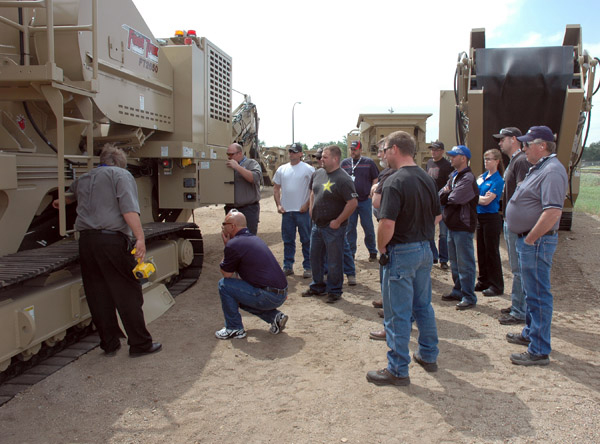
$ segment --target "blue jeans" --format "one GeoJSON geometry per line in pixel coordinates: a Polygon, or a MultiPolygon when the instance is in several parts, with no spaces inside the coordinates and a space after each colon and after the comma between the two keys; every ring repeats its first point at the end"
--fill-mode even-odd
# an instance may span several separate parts
{"type": "Polygon", "coordinates": [[[345,226],[341,226],[339,229],[335,230],[328,226],[324,227],[319,227],[315,224],[313,224],[311,235],[310,253],[312,273],[313,280],[310,285],[310,288],[319,292],[324,292],[342,295],[343,275],[343,264],[345,233],[345,226]],[[324,273],[325,259],[327,262],[327,283],[324,282],[324,273]]]}
{"type": "Polygon", "coordinates": [[[431,280],[432,254],[428,241],[418,242],[388,246],[389,262],[383,267],[382,291],[384,315],[384,323],[387,344],[390,349],[387,354],[388,360],[388,371],[398,377],[408,377],[408,366],[410,362],[409,345],[411,330],[411,316],[416,320],[419,334],[418,339],[419,353],[425,362],[436,362],[439,352],[437,330],[434,311],[431,302],[431,280]]]}
{"type": "MultiPolygon", "coordinates": [[[[439,226],[439,239],[438,243],[439,247],[439,252],[437,247],[436,249],[435,239],[430,240],[430,245],[433,255],[433,260],[439,260],[440,263],[448,263],[448,244],[447,237],[448,229],[445,223],[440,219],[439,226]]],[[[442,211],[443,213],[443,206],[442,211]]]]}
{"type": "Polygon", "coordinates": [[[526,308],[525,295],[523,291],[518,255],[516,247],[517,234],[511,232],[505,221],[503,228],[505,240],[507,245],[507,249],[510,267],[513,275],[513,281],[511,295],[511,301],[512,303],[510,315],[520,320],[524,320],[526,316],[526,308]]]}
{"type": "Polygon", "coordinates": [[[218,286],[226,328],[236,330],[243,329],[242,317],[239,312],[239,308],[245,309],[244,310],[259,317],[266,322],[270,324],[274,322],[275,317],[279,312],[276,307],[281,306],[286,299],[288,295],[279,295],[253,286],[244,280],[232,278],[222,278],[219,282],[218,286]]]}
{"type": "Polygon", "coordinates": [[[558,234],[541,236],[532,247],[524,243],[524,237],[517,239],[516,246],[519,258],[523,288],[525,295],[527,308],[526,317],[526,325],[522,332],[522,336],[531,340],[527,350],[534,355],[548,355],[551,351],[551,324],[553,309],[553,297],[550,291],[551,287],[550,276],[552,264],[552,259],[558,243],[558,234]]]}
{"type": "Polygon", "coordinates": [[[462,298],[462,301],[473,304],[477,304],[477,298],[474,291],[476,271],[473,240],[473,233],[462,231],[458,231],[448,230],[448,249],[452,275],[454,286],[451,294],[462,298]]]}
{"type": "Polygon", "coordinates": [[[303,261],[302,263],[304,270],[311,270],[310,259],[310,240],[311,222],[309,212],[301,212],[295,211],[293,212],[286,212],[282,214],[281,230],[284,247],[284,254],[283,269],[292,269],[295,260],[296,244],[296,228],[299,234],[302,247],[303,261]]]}
{"type": "Polygon", "coordinates": [[[350,249],[353,256],[356,254],[357,246],[357,226],[359,215],[360,217],[360,221],[365,235],[364,242],[370,254],[377,254],[375,239],[375,234],[373,220],[371,199],[366,199],[368,200],[358,202],[358,205],[354,212],[349,216],[346,232],[347,238],[350,245],[350,249]]]}

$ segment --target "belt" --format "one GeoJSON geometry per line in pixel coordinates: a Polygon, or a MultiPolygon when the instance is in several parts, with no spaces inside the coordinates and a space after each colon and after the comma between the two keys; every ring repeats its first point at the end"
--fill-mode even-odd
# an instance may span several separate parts
{"type": "Polygon", "coordinates": [[[287,287],[283,289],[281,289],[270,287],[266,286],[268,287],[262,287],[263,290],[279,295],[286,295],[287,293],[287,287]]]}
{"type": "Polygon", "coordinates": [[[104,230],[90,229],[88,230],[81,230],[80,233],[85,234],[103,234],[118,235],[122,235],[124,234],[118,231],[104,230]]]}
{"type": "MultiPolygon", "coordinates": [[[[527,231],[516,235],[520,238],[525,237],[529,234],[531,230],[527,231]]],[[[551,230],[542,235],[542,236],[551,235],[553,235],[557,233],[557,230],[551,230]]]]}

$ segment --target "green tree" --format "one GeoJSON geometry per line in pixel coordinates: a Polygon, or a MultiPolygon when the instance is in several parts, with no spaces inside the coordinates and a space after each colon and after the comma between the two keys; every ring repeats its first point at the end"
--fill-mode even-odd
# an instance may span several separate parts
{"type": "Polygon", "coordinates": [[[342,159],[347,157],[347,137],[343,136],[342,140],[337,141],[333,141],[317,143],[310,149],[316,150],[320,148],[323,148],[330,145],[336,145],[341,149],[342,155],[342,159]]]}
{"type": "Polygon", "coordinates": [[[582,159],[584,161],[600,161],[600,141],[592,143],[591,144],[586,147],[585,147],[582,159]]]}

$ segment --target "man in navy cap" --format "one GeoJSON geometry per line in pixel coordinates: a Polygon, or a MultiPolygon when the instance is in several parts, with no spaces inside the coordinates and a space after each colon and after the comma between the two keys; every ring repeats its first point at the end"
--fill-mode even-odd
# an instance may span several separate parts
{"type": "Polygon", "coordinates": [[[522,281],[527,308],[525,326],[521,333],[507,333],[507,341],[529,347],[526,352],[513,354],[509,357],[513,363],[519,365],[549,365],[549,355],[551,351],[551,323],[553,307],[553,297],[551,293],[550,276],[553,256],[558,242],[557,232],[564,202],[568,181],[565,169],[556,156],[556,146],[554,134],[547,126],[535,126],[530,128],[526,135],[517,138],[525,144],[525,153],[529,162],[533,165],[526,176],[509,201],[506,210],[506,218],[509,230],[517,235],[516,249],[518,253],[522,281]]]}
{"type": "Polygon", "coordinates": [[[443,220],[448,228],[448,250],[454,286],[450,294],[442,296],[443,301],[460,301],[456,306],[456,310],[466,310],[475,307],[477,300],[474,290],[476,271],[473,238],[477,223],[477,214],[476,209],[479,197],[479,192],[475,177],[468,164],[471,154],[469,148],[463,145],[454,147],[446,153],[451,159],[451,164],[456,170],[451,174],[446,186],[439,191],[440,202],[443,207],[443,220]]]}

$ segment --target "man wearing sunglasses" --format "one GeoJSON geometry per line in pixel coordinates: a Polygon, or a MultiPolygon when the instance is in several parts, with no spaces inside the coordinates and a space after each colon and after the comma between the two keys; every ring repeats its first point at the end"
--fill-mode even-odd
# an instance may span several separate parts
{"type": "Polygon", "coordinates": [[[273,334],[279,334],[285,327],[288,316],[277,309],[283,304],[287,297],[287,280],[275,257],[263,240],[249,232],[244,215],[233,208],[226,216],[222,226],[222,238],[224,245],[224,258],[220,265],[220,269],[223,276],[218,285],[225,322],[225,327],[214,333],[218,339],[242,339],[246,336],[239,308],[259,317],[270,325],[269,331],[273,334]],[[239,279],[234,276],[235,272],[239,275],[239,279]]]}
{"type": "Polygon", "coordinates": [[[543,126],[534,126],[523,136],[517,138],[525,144],[525,153],[529,162],[533,165],[523,181],[517,188],[506,208],[506,218],[509,230],[517,235],[516,249],[518,253],[521,276],[527,309],[526,324],[521,333],[509,333],[506,337],[509,342],[527,346],[527,352],[511,354],[510,359],[515,365],[548,365],[551,348],[551,325],[553,306],[550,277],[553,256],[558,243],[558,229],[568,184],[567,172],[556,155],[555,137],[550,128],[543,126]]]}
{"type": "Polygon", "coordinates": [[[262,174],[262,170],[259,164],[256,160],[248,158],[244,155],[241,144],[233,143],[228,147],[226,153],[228,158],[226,166],[234,170],[234,204],[225,206],[226,215],[231,209],[235,208],[246,216],[247,223],[247,227],[252,234],[257,234],[260,210],[260,189],[262,174]]]}

